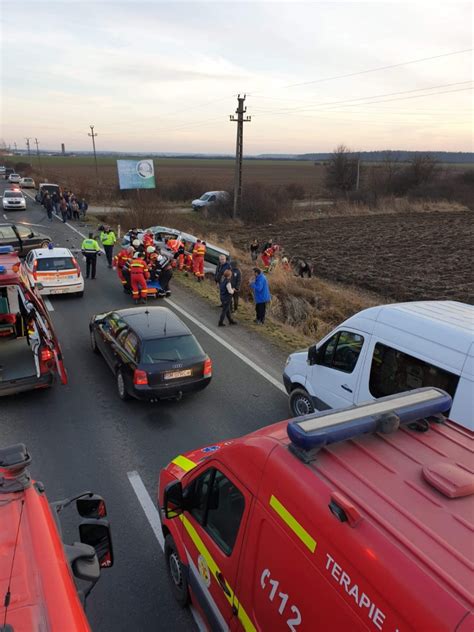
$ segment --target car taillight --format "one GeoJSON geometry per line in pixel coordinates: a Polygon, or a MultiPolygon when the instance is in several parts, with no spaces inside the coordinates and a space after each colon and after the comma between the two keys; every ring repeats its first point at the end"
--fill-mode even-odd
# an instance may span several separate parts
{"type": "Polygon", "coordinates": [[[148,383],[148,377],[146,372],[142,370],[138,369],[135,369],[134,374],[133,381],[134,385],[147,385],[148,383]]]}
{"type": "Polygon", "coordinates": [[[37,279],[37,272],[38,262],[39,261],[35,260],[33,266],[33,276],[36,281],[37,279]]]}
{"type": "Polygon", "coordinates": [[[53,359],[53,353],[48,349],[41,349],[40,356],[41,362],[47,362],[53,359]]]}
{"type": "Polygon", "coordinates": [[[79,278],[81,273],[80,268],[75,258],[73,256],[72,261],[75,267],[77,272],[77,275],[79,278]]]}
{"type": "Polygon", "coordinates": [[[203,377],[211,377],[212,375],[212,362],[210,358],[207,358],[204,363],[203,373],[203,377]]]}

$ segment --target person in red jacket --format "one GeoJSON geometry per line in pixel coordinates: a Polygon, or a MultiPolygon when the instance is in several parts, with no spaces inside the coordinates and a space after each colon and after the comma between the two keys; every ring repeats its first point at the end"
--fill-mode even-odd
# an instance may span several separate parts
{"type": "Polygon", "coordinates": [[[154,246],[154,239],[152,231],[148,230],[144,233],[142,242],[145,249],[150,246],[154,246]]]}
{"type": "Polygon", "coordinates": [[[124,266],[127,261],[133,258],[134,248],[130,246],[129,247],[125,247],[120,250],[113,260],[113,267],[116,268],[118,276],[124,288],[127,284],[127,282],[123,275],[122,271],[124,266]]]}
{"type": "Polygon", "coordinates": [[[199,282],[201,282],[204,277],[204,259],[206,252],[206,244],[199,239],[198,238],[194,246],[192,255],[193,259],[193,272],[199,282]]]}
{"type": "Polygon", "coordinates": [[[141,297],[141,302],[145,303],[147,296],[147,286],[146,281],[150,275],[146,262],[144,260],[144,253],[136,253],[133,260],[130,265],[130,275],[132,291],[132,297],[136,305],[139,301],[139,297],[141,297]]]}

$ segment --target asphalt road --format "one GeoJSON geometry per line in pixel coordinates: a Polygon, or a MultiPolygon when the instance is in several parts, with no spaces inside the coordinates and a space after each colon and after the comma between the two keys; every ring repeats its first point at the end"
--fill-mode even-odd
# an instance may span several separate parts
{"type": "MultiPolygon", "coordinates": [[[[97,631],[193,630],[197,627],[189,610],[182,610],[175,602],[169,588],[161,549],[127,475],[131,471],[137,471],[151,497],[155,501],[157,479],[160,469],[178,454],[190,449],[247,433],[287,416],[287,398],[281,390],[219,342],[217,335],[280,382],[284,356],[261,341],[257,335],[240,328],[217,329],[217,311],[176,287],[171,300],[211,330],[213,336],[179,314],[187,323],[213,361],[213,379],[206,391],[185,397],[179,402],[142,403],[137,401],[122,402],[116,393],[114,377],[101,357],[94,355],[89,348],[88,323],[92,314],[130,305],[130,298],[123,294],[115,272],[106,267],[105,257],[100,257],[96,281],[86,281],[84,298],[66,297],[50,298],[53,321],[62,346],[69,379],[68,386],[57,385],[50,389],[0,399],[0,447],[19,442],[26,443],[33,457],[32,472],[34,477],[44,482],[50,500],[63,498],[88,489],[101,493],[106,499],[113,532],[115,566],[104,573],[88,600],[87,611],[92,628],[97,631]]],[[[83,237],[55,218],[50,224],[43,208],[29,200],[26,212],[6,212],[0,222],[30,222],[39,231],[51,235],[56,245],[78,250],[83,237]]],[[[84,233],[89,229],[75,221],[71,226],[84,233]]],[[[72,539],[77,538],[67,520],[66,532],[72,539]]],[[[0,189],[9,188],[1,181],[0,189]]]]}

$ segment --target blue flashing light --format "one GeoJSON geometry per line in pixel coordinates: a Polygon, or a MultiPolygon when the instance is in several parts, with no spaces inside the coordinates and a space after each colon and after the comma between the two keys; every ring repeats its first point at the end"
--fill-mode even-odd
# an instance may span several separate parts
{"type": "Polygon", "coordinates": [[[0,246],[0,254],[10,254],[14,252],[14,250],[13,246],[8,245],[6,246],[0,246]]]}
{"type": "Polygon", "coordinates": [[[6,272],[6,270],[5,266],[1,265],[0,266],[0,274],[2,274],[6,272]]]}
{"type": "Polygon", "coordinates": [[[389,433],[398,429],[399,425],[411,423],[448,411],[452,405],[452,397],[442,390],[431,387],[427,387],[381,398],[372,402],[368,402],[342,409],[326,411],[302,417],[288,423],[287,430],[288,435],[293,445],[305,451],[319,449],[326,445],[350,439],[365,433],[372,433],[376,432],[389,433]]]}

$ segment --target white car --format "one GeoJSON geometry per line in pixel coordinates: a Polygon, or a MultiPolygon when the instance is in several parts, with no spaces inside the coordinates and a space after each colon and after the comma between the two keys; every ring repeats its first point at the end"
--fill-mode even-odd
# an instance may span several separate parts
{"type": "Polygon", "coordinates": [[[3,196],[3,209],[12,211],[13,210],[26,210],[26,200],[23,194],[20,190],[5,190],[3,196]]]}
{"type": "Polygon", "coordinates": [[[230,199],[230,195],[225,191],[211,191],[205,193],[198,199],[192,200],[192,206],[193,210],[197,211],[201,209],[210,207],[217,203],[227,203],[230,199]]]}
{"type": "Polygon", "coordinates": [[[70,250],[63,248],[54,248],[42,248],[32,250],[27,256],[23,265],[31,284],[36,286],[41,295],[46,295],[67,294],[71,293],[79,296],[83,296],[84,286],[84,280],[79,265],[70,250]]]}
{"type": "Polygon", "coordinates": [[[23,177],[25,178],[21,178],[20,183],[19,183],[22,188],[36,188],[36,185],[34,179],[29,177],[23,177]]]}
{"type": "Polygon", "coordinates": [[[20,175],[15,173],[11,173],[8,177],[8,181],[11,183],[14,183],[19,184],[21,180],[21,176],[20,175]]]}

